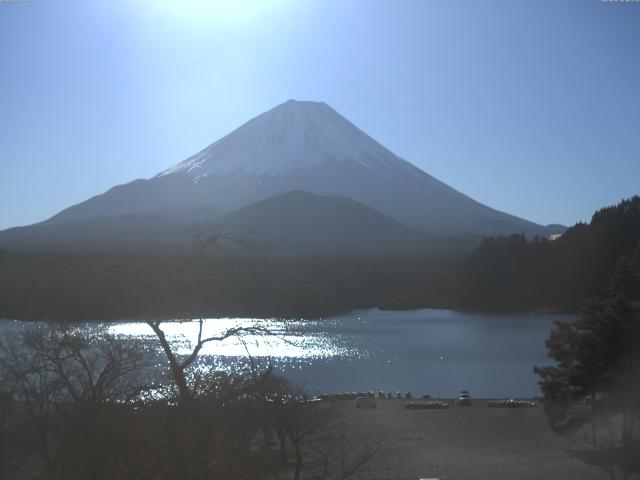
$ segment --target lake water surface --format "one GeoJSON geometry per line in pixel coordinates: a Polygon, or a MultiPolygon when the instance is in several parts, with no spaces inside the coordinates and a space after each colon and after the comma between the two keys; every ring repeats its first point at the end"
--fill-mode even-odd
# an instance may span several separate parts
{"type": "MultiPolygon", "coordinates": [[[[462,389],[470,390],[475,397],[531,397],[540,394],[532,367],[552,364],[546,353],[545,342],[554,320],[572,318],[558,315],[524,314],[489,314],[463,313],[451,310],[382,311],[373,309],[314,321],[281,321],[248,319],[206,319],[204,326],[204,335],[218,335],[230,327],[260,325],[276,334],[267,336],[247,336],[209,343],[201,352],[202,363],[219,369],[228,369],[247,364],[249,355],[262,364],[270,362],[282,373],[311,394],[377,390],[411,392],[415,395],[429,394],[433,396],[453,397],[462,389]]],[[[186,355],[197,338],[198,322],[165,322],[162,328],[177,351],[186,355]]],[[[146,339],[153,345],[156,340],[149,326],[142,322],[120,322],[105,326],[113,335],[146,339]]],[[[5,320],[0,322],[0,333],[5,339],[24,328],[42,328],[42,324],[26,324],[21,322],[5,320]]],[[[78,328],[89,330],[96,327],[85,323],[78,328]]]]}

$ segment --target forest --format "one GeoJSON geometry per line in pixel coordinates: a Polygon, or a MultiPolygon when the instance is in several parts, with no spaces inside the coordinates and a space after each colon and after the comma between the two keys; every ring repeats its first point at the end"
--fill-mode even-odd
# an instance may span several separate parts
{"type": "Polygon", "coordinates": [[[462,309],[489,311],[550,311],[577,312],[582,302],[601,293],[605,287],[614,268],[621,256],[634,250],[640,244],[640,196],[634,196],[615,205],[603,208],[594,213],[590,223],[579,223],[566,231],[560,238],[553,240],[537,237],[530,240],[521,235],[485,238],[476,249],[460,265],[453,290],[453,304],[462,309]]]}
{"type": "Polygon", "coordinates": [[[557,434],[578,439],[571,454],[586,463],[600,468],[612,479],[629,479],[640,472],[640,440],[638,436],[637,421],[640,414],[640,390],[637,385],[640,374],[640,244],[633,251],[622,254],[616,263],[605,288],[599,295],[583,303],[575,319],[556,321],[546,344],[549,355],[555,362],[554,366],[534,367],[534,372],[539,376],[544,408],[551,428],[557,434]]]}
{"type": "Polygon", "coordinates": [[[430,258],[328,258],[226,257],[215,254],[198,256],[197,260],[185,255],[137,254],[44,254],[1,252],[0,257],[0,317],[27,320],[94,320],[196,318],[207,316],[243,316],[289,318],[314,318],[364,308],[404,309],[448,306],[455,260],[430,258]]]}
{"type": "Polygon", "coordinates": [[[289,318],[315,318],[365,308],[399,309],[434,308],[454,308],[475,311],[516,312],[539,311],[577,312],[582,302],[602,292],[618,259],[640,243],[640,197],[636,196],[595,212],[590,223],[577,223],[556,240],[518,235],[485,238],[467,257],[445,256],[368,257],[355,258],[254,256],[226,254],[215,249],[199,251],[198,255],[151,252],[143,253],[45,253],[0,251],[0,317],[27,320],[93,320],[194,318],[224,316],[243,316],[289,318]]]}

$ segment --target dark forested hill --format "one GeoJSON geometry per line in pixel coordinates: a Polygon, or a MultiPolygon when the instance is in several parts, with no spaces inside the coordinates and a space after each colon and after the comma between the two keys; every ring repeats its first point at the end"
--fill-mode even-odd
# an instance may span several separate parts
{"type": "MultiPolygon", "coordinates": [[[[400,309],[451,306],[470,310],[523,311],[550,309],[575,312],[582,301],[601,292],[620,256],[640,247],[640,196],[597,211],[589,224],[577,224],[555,241],[542,238],[528,239],[521,235],[485,238],[464,261],[455,256],[435,255],[312,257],[239,256],[227,258],[204,254],[195,260],[186,252],[96,252],[92,253],[62,252],[19,252],[0,249],[0,318],[86,320],[136,318],[165,318],[226,315],[237,316],[315,317],[361,308],[375,307],[400,309]]],[[[236,223],[258,229],[262,217],[250,208],[236,223]]],[[[278,220],[274,217],[264,218],[264,229],[278,220]]],[[[373,225],[377,227],[379,217],[372,213],[373,225]]]]}
{"type": "Polygon", "coordinates": [[[389,252],[415,253],[425,248],[425,238],[377,211],[349,198],[314,194],[301,191],[292,191],[260,201],[238,210],[217,220],[216,224],[221,226],[222,230],[234,232],[241,238],[254,241],[265,253],[286,256],[322,255],[349,256],[383,255],[389,252]]]}
{"type": "Polygon", "coordinates": [[[635,196],[616,205],[601,209],[594,214],[589,224],[580,223],[569,229],[559,238],[553,241],[537,238],[529,241],[522,235],[486,238],[464,262],[457,276],[454,299],[456,305],[469,309],[496,310],[526,310],[550,308],[568,311],[575,311],[582,300],[598,294],[602,291],[614,266],[621,255],[636,248],[640,241],[640,196],[635,196]]]}
{"type": "Polygon", "coordinates": [[[375,307],[404,309],[448,305],[454,260],[419,257],[384,258],[289,258],[247,257],[227,258],[205,255],[190,263],[187,255],[107,253],[82,254],[68,253],[20,253],[0,250],[0,318],[32,320],[109,320],[214,316],[299,317],[316,317],[363,308],[375,307]]]}

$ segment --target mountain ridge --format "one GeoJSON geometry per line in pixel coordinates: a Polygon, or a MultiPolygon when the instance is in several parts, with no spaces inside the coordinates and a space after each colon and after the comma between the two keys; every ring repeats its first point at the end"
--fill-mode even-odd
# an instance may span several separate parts
{"type": "Polygon", "coordinates": [[[390,151],[325,103],[289,100],[250,120],[194,155],[148,179],[140,179],[114,187],[103,193],[64,210],[38,225],[88,221],[118,215],[143,215],[173,217],[176,223],[192,217],[192,211],[215,212],[210,218],[221,216],[285,192],[304,191],[313,194],[348,198],[370,208],[410,229],[431,236],[480,236],[519,233],[544,236],[564,230],[554,225],[546,227],[486,206],[459,192],[390,151]]]}

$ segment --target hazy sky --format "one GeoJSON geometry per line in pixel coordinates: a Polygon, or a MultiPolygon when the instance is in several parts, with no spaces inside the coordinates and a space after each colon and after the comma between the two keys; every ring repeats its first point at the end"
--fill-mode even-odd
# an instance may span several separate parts
{"type": "Polygon", "coordinates": [[[325,101],[387,147],[453,187],[490,206],[541,223],[571,223],[589,218],[593,210],[640,192],[640,4],[594,0],[414,1],[392,0],[241,1],[169,0],[13,1],[0,1],[0,228],[43,220],[64,208],[121,183],[152,175],[186,158],[254,116],[290,98],[325,101]]]}

